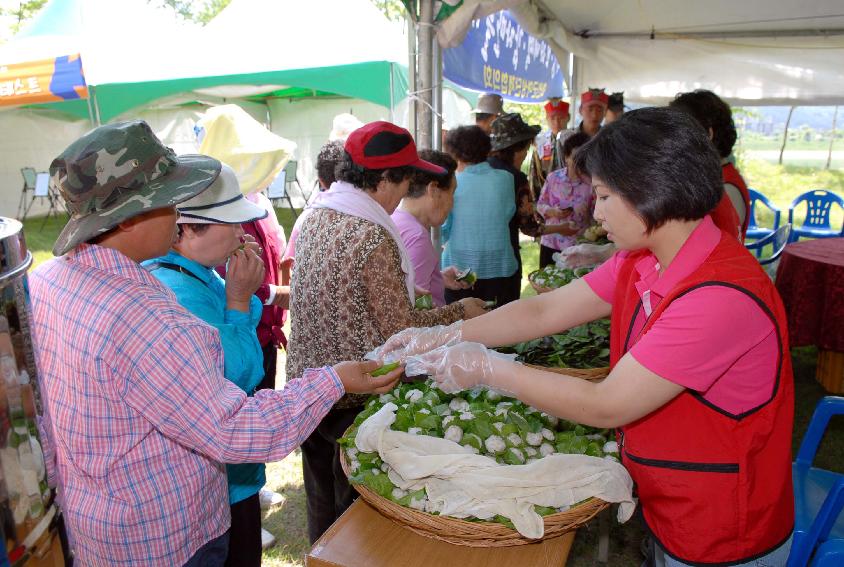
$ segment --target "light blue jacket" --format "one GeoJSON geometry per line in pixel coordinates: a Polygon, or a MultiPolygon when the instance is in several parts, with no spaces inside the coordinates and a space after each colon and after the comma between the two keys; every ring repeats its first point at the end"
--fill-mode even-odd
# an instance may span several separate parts
{"type": "Polygon", "coordinates": [[[461,269],[472,268],[480,279],[487,279],[512,276],[518,267],[510,239],[509,223],[516,211],[513,175],[507,171],[494,169],[486,161],[468,166],[456,174],[457,182],[453,208],[442,228],[442,236],[445,246],[442,256],[442,268],[454,265],[461,269]]]}
{"type": "MultiPolygon", "coordinates": [[[[179,303],[190,312],[218,330],[223,350],[225,377],[248,394],[252,395],[264,376],[262,351],[257,338],[256,327],[261,317],[262,307],[260,300],[253,295],[250,304],[250,313],[226,309],[225,281],[213,270],[190,260],[172,250],[164,256],[143,262],[143,266],[150,270],[153,275],[174,292],[179,303]],[[181,267],[192,275],[173,269],[161,267],[161,263],[173,264],[181,267]]],[[[264,464],[226,464],[230,505],[241,501],[257,493],[266,481],[264,464]]]]}

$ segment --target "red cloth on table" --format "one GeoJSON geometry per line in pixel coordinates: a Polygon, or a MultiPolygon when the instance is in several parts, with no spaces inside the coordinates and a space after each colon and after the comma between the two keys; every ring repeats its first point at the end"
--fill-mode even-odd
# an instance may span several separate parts
{"type": "Polygon", "coordinates": [[[781,257],[776,278],[776,285],[786,307],[791,346],[815,345],[820,349],[844,352],[844,237],[803,241],[787,245],[781,257]]]}

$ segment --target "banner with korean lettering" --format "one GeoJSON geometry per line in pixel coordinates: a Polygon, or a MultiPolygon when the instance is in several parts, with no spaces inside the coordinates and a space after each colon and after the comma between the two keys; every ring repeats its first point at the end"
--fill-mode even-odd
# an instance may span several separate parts
{"type": "Polygon", "coordinates": [[[443,50],[444,77],[463,87],[477,91],[497,92],[505,99],[516,102],[541,102],[551,97],[563,97],[563,75],[559,64],[548,43],[528,34],[508,11],[499,11],[485,18],[474,20],[461,46],[443,50]]]}
{"type": "Polygon", "coordinates": [[[40,103],[87,98],[88,92],[83,73],[80,55],[72,55],[34,61],[4,65],[0,63],[0,106],[40,103]]]}

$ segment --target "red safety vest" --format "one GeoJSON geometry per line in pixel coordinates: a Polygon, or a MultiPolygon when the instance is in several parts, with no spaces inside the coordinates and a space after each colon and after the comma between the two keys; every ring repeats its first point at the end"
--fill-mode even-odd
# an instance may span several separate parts
{"type": "Polygon", "coordinates": [[[738,171],[732,163],[727,163],[722,166],[722,174],[724,184],[728,183],[738,188],[745,205],[745,218],[741,227],[741,239],[743,243],[748,228],[750,215],[750,205],[751,207],[749,192],[746,183],[738,171]]]}
{"type": "Polygon", "coordinates": [[[641,335],[647,332],[671,302],[698,287],[719,285],[736,289],[752,298],[774,323],[780,348],[777,379],[770,399],[759,407],[736,416],[704,399],[699,393],[687,390],[654,412],[622,428],[619,437],[621,459],[636,484],[645,522],[655,540],[674,558],[687,563],[731,565],[748,561],[771,551],[785,542],[794,527],[794,506],[791,473],[791,452],[793,413],[793,378],[786,331],[786,317],[782,303],[769,277],[736,239],[723,232],[719,243],[701,266],[671,290],[653,311],[639,336],[632,336],[634,320],[642,304],[634,285],[639,278],[634,266],[648,251],[632,253],[621,265],[613,305],[611,332],[611,366],[615,365],[641,335]]]}
{"type": "Polygon", "coordinates": [[[715,225],[721,230],[732,236],[737,240],[739,239],[739,219],[736,210],[726,192],[724,192],[721,199],[715,208],[709,213],[715,225]]]}

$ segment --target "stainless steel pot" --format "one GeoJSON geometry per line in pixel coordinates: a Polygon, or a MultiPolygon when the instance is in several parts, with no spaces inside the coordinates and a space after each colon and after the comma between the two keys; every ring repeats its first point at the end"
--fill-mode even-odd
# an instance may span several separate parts
{"type": "Polygon", "coordinates": [[[26,274],[32,262],[32,257],[26,246],[21,223],[12,219],[0,217],[0,528],[6,546],[0,546],[0,565],[3,565],[3,553],[11,565],[61,565],[61,557],[55,557],[55,535],[52,527],[57,511],[47,484],[45,466],[36,421],[41,409],[37,386],[37,378],[29,320],[29,298],[26,274]]]}

